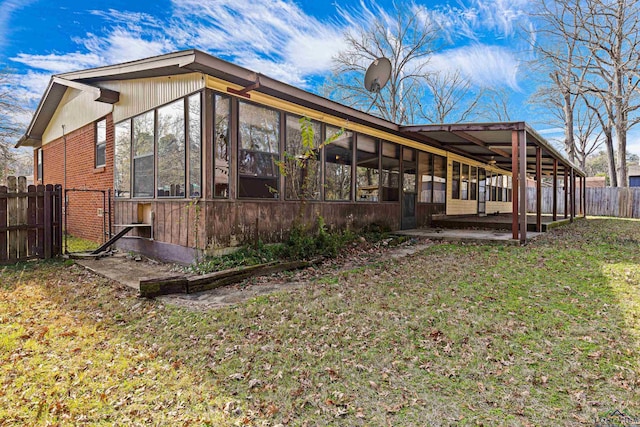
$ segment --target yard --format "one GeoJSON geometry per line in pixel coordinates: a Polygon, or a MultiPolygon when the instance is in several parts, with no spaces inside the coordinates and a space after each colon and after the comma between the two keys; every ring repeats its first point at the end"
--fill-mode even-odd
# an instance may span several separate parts
{"type": "MultiPolygon", "coordinates": [[[[555,230],[524,247],[489,245],[434,244],[420,253],[396,260],[383,256],[369,266],[349,269],[327,268],[310,276],[306,286],[256,298],[235,306],[209,311],[188,309],[153,300],[138,299],[129,291],[66,262],[32,263],[0,268],[0,425],[327,425],[407,426],[446,425],[594,425],[594,420],[618,409],[640,418],[640,221],[591,218],[555,230]]],[[[286,280],[291,276],[281,275],[270,280],[286,280]]]]}

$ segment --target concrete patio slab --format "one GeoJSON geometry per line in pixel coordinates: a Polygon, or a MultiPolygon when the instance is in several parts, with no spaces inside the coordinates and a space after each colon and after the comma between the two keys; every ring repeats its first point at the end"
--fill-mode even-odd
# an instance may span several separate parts
{"type": "MultiPolygon", "coordinates": [[[[425,228],[421,229],[404,230],[396,232],[396,234],[409,236],[426,238],[437,241],[460,242],[465,242],[484,243],[493,241],[505,244],[520,245],[519,240],[512,239],[512,233],[498,230],[451,229],[443,229],[425,228]]],[[[543,234],[536,232],[527,232],[527,240],[535,238],[543,234]]]]}

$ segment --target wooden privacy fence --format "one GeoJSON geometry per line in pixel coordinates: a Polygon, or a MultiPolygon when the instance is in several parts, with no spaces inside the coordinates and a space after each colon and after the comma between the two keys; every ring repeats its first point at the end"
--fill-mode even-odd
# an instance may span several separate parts
{"type": "MultiPolygon", "coordinates": [[[[640,218],[640,188],[604,187],[606,188],[586,188],[586,214],[594,216],[608,216],[626,218],[640,218]]],[[[553,188],[545,187],[542,190],[542,214],[551,214],[553,205],[553,188]]],[[[536,189],[529,187],[527,190],[527,210],[530,212],[536,212],[536,189]]],[[[557,209],[558,215],[564,215],[564,189],[557,189],[557,209]]],[[[579,213],[580,194],[576,194],[576,215],[580,214],[579,213]]]]}
{"type": "Polygon", "coordinates": [[[587,188],[586,203],[586,211],[588,215],[605,216],[609,216],[625,218],[640,218],[640,188],[625,188],[607,187],[605,188],[587,188]]]}
{"type": "Polygon", "coordinates": [[[47,259],[60,255],[62,250],[62,190],[60,185],[32,185],[26,186],[26,177],[7,177],[7,186],[0,186],[0,263],[10,263],[35,258],[42,258],[47,259]]]}

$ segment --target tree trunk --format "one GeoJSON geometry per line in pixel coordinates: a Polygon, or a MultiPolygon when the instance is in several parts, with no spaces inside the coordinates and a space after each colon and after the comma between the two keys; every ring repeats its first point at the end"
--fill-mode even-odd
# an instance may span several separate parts
{"type": "Polygon", "coordinates": [[[615,124],[616,136],[616,141],[617,153],[616,160],[617,184],[621,187],[628,187],[626,156],[626,125],[625,120],[621,119],[615,124]]]}
{"type": "Polygon", "coordinates": [[[563,105],[565,121],[565,150],[570,161],[574,164],[576,156],[575,149],[574,124],[573,113],[573,108],[571,100],[571,94],[567,92],[564,95],[564,105],[563,105]]]}
{"type": "Polygon", "coordinates": [[[608,173],[610,181],[610,186],[614,187],[618,187],[617,180],[616,165],[612,133],[611,127],[607,127],[602,130],[605,136],[605,142],[607,157],[608,173]]]}

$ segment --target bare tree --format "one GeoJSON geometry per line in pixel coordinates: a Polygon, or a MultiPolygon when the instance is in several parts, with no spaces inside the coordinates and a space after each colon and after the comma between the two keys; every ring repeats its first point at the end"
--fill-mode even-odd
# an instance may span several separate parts
{"type": "Polygon", "coordinates": [[[328,95],[338,101],[371,113],[392,122],[405,124],[414,122],[422,116],[421,103],[425,90],[425,79],[429,72],[427,65],[432,54],[440,49],[442,42],[440,27],[432,19],[428,9],[413,3],[405,4],[397,2],[391,14],[378,7],[373,11],[366,11],[368,19],[350,20],[351,29],[346,35],[347,48],[334,58],[334,73],[328,84],[328,95]],[[363,80],[367,67],[378,57],[388,57],[392,65],[391,77],[387,85],[377,94],[369,92],[363,85],[363,80]]]}
{"type": "Polygon", "coordinates": [[[537,30],[541,40],[536,46],[536,50],[540,56],[543,73],[549,77],[550,85],[539,89],[534,96],[539,102],[552,106],[555,118],[560,120],[564,129],[564,149],[570,161],[575,162],[576,158],[576,150],[574,130],[574,113],[586,75],[586,68],[583,63],[588,60],[583,55],[584,48],[580,42],[581,34],[584,30],[577,11],[580,0],[539,0],[538,9],[535,14],[542,26],[537,30]]]}
{"type": "Polygon", "coordinates": [[[610,98],[597,97],[586,95],[583,98],[585,104],[598,120],[602,133],[604,141],[607,164],[609,183],[612,187],[617,187],[618,183],[616,169],[615,151],[614,151],[612,101],[610,98]]]}
{"type": "Polygon", "coordinates": [[[640,99],[637,94],[640,81],[637,71],[640,67],[640,8],[637,0],[585,0],[584,6],[579,9],[581,22],[585,29],[580,35],[579,41],[585,44],[593,61],[587,68],[590,78],[585,81],[586,91],[600,97],[605,105],[611,105],[607,112],[612,123],[616,142],[616,165],[617,185],[628,186],[626,158],[627,133],[639,120],[637,112],[640,107],[640,99]]]}
{"type": "Polygon", "coordinates": [[[605,140],[604,136],[604,132],[601,126],[596,110],[585,108],[577,108],[574,117],[575,131],[575,145],[577,162],[582,170],[586,170],[586,162],[588,157],[598,151],[602,146],[605,140]]]}
{"type": "Polygon", "coordinates": [[[14,119],[17,113],[24,111],[13,91],[14,76],[10,70],[2,69],[0,72],[0,181],[4,181],[9,173],[13,173],[12,166],[16,159],[16,154],[13,145],[20,134],[20,126],[14,119]]]}
{"type": "Polygon", "coordinates": [[[485,89],[483,92],[483,109],[480,113],[485,120],[498,122],[506,122],[512,120],[509,103],[510,94],[506,89],[502,88],[497,89],[494,88],[490,89],[485,89]]]}
{"type": "Polygon", "coordinates": [[[460,72],[456,71],[442,71],[433,73],[425,77],[425,81],[430,93],[431,102],[423,110],[423,114],[426,119],[433,123],[448,123],[468,121],[472,120],[480,116],[479,105],[483,97],[483,90],[475,91],[470,81],[462,76],[460,72]]]}

